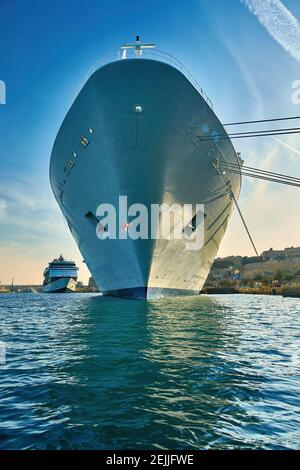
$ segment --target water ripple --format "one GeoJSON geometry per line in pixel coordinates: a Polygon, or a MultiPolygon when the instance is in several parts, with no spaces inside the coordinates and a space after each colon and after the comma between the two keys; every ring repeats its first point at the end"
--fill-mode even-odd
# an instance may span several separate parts
{"type": "Polygon", "coordinates": [[[217,296],[164,300],[155,302],[127,301],[86,294],[60,295],[18,294],[0,296],[0,340],[5,342],[7,347],[7,364],[0,366],[0,449],[7,449],[215,449],[257,448],[264,449],[299,449],[300,436],[299,407],[300,403],[299,384],[300,367],[299,354],[300,329],[299,324],[300,300],[277,297],[238,295],[217,296]]]}

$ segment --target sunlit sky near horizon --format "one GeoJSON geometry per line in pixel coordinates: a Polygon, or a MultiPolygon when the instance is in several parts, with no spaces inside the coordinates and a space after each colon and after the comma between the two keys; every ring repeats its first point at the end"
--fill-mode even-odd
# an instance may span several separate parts
{"type": "MultiPolygon", "coordinates": [[[[81,82],[93,64],[102,56],[118,48],[122,43],[134,40],[136,34],[140,34],[143,41],[156,43],[159,48],[176,56],[190,71],[214,103],[214,110],[222,122],[300,115],[300,105],[292,102],[292,82],[300,79],[300,27],[300,2],[289,0],[238,0],[134,1],[64,0],[53,2],[42,0],[0,0],[0,79],[6,82],[8,102],[0,107],[0,280],[4,285],[14,279],[16,284],[30,283],[41,284],[43,271],[48,262],[61,253],[77,262],[80,269],[79,280],[87,282],[90,273],[82,262],[82,257],[68,229],[50,188],[48,172],[51,150],[56,134],[81,82]],[[280,11],[286,12],[282,4],[290,11],[292,20],[286,15],[281,18],[280,11]]],[[[244,179],[239,203],[260,252],[272,246],[278,249],[293,245],[300,246],[300,232],[299,189],[256,180],[244,179]]],[[[280,136],[280,142],[270,137],[255,139],[234,140],[234,145],[249,166],[254,166],[300,177],[300,136],[280,136]]],[[[253,255],[253,250],[235,210],[219,251],[219,256],[236,255],[253,255]]]]}

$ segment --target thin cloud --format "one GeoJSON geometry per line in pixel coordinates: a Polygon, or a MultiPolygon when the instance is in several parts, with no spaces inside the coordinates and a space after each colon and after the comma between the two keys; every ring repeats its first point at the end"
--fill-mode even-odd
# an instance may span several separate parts
{"type": "Polygon", "coordinates": [[[274,140],[278,142],[289,149],[296,153],[300,155],[300,151],[297,150],[291,146],[286,143],[282,141],[277,138],[273,137],[273,141],[274,140]]]}
{"type": "Polygon", "coordinates": [[[256,15],[261,24],[262,24],[273,38],[275,40],[296,59],[300,61],[300,25],[298,20],[286,7],[280,0],[242,0],[253,14],[256,15]]]}
{"type": "Polygon", "coordinates": [[[24,181],[11,181],[3,180],[0,184],[0,226],[1,224],[0,243],[5,239],[5,235],[9,229],[9,235],[13,230],[15,238],[36,237],[43,239],[45,236],[50,237],[64,237],[68,234],[68,230],[64,226],[64,220],[54,199],[51,193],[42,188],[24,181]]]}
{"type": "Polygon", "coordinates": [[[0,199],[0,220],[4,217],[4,213],[7,206],[6,202],[5,201],[0,199]]]}

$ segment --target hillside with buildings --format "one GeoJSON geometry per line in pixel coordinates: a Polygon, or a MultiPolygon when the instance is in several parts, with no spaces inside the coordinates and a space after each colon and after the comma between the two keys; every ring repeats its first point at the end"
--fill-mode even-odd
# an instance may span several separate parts
{"type": "Polygon", "coordinates": [[[238,286],[271,285],[287,284],[290,285],[300,285],[300,247],[289,247],[282,250],[275,250],[271,248],[263,252],[260,257],[253,257],[231,256],[223,258],[216,258],[214,262],[210,273],[206,282],[206,286],[221,287],[238,286]]]}

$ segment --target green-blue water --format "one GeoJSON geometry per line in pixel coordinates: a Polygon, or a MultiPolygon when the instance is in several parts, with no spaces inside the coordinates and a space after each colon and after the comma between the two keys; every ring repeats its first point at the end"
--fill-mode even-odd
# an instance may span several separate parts
{"type": "Polygon", "coordinates": [[[150,302],[111,299],[89,294],[15,294],[0,296],[0,339],[7,345],[7,363],[0,366],[0,449],[230,449],[234,448],[293,449],[300,448],[300,381],[299,341],[300,337],[300,299],[284,299],[280,297],[237,295],[200,297],[150,302]]]}

